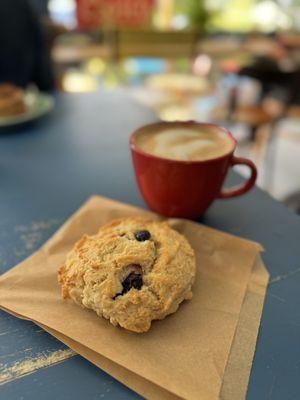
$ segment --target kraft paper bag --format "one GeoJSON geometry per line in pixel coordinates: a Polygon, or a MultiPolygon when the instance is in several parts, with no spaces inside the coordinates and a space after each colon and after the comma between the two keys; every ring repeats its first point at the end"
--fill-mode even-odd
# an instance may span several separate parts
{"type": "MultiPolygon", "coordinates": [[[[255,260],[262,249],[258,244],[223,233],[190,221],[173,219],[169,221],[173,227],[186,236],[196,253],[197,265],[197,277],[193,288],[194,296],[192,300],[182,304],[177,312],[163,320],[154,322],[149,332],[142,334],[136,334],[113,326],[106,320],[97,316],[94,312],[82,308],[69,301],[62,300],[57,282],[57,270],[64,261],[66,254],[83,233],[95,234],[99,227],[115,218],[144,214],[144,210],[96,196],[88,200],[39,251],[5,274],[0,279],[0,306],[10,312],[38,323],[77,343],[89,352],[88,358],[95,353],[102,359],[100,367],[109,372],[109,368],[117,366],[117,373],[112,371],[110,373],[132,388],[126,379],[127,373],[131,376],[136,376],[140,386],[144,385],[143,381],[149,382],[152,392],[142,394],[148,398],[155,398],[156,386],[164,392],[164,398],[205,399],[216,399],[220,397],[221,391],[230,393],[233,389],[231,380],[225,380],[227,369],[235,370],[235,361],[230,359],[230,350],[236,338],[242,306],[247,298],[246,294],[255,260]],[[118,371],[123,371],[121,376],[118,371]]],[[[141,392],[137,386],[133,389],[141,392]]]]}

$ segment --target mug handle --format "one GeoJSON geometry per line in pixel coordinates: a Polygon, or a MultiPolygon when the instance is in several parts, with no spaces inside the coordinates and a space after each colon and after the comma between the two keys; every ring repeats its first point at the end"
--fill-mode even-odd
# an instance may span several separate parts
{"type": "Polygon", "coordinates": [[[219,194],[218,198],[223,199],[235,197],[242,195],[249,191],[254,185],[257,177],[257,170],[255,165],[252,161],[245,158],[242,158],[233,156],[230,162],[230,166],[232,167],[235,165],[246,165],[250,168],[251,172],[249,179],[245,182],[232,188],[225,189],[221,190],[220,194],[219,194]]]}

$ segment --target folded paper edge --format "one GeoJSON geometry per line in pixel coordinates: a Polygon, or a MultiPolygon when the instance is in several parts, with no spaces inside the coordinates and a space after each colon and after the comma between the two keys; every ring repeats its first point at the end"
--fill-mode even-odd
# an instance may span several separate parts
{"type": "Polygon", "coordinates": [[[134,385],[131,380],[132,387],[122,378],[117,374],[112,372],[111,369],[107,368],[99,363],[97,363],[86,355],[80,352],[80,348],[82,347],[89,352],[94,353],[102,358],[113,364],[118,368],[122,369],[128,373],[134,375],[143,381],[143,385],[145,384],[153,386],[156,390],[157,388],[165,393],[163,398],[161,394],[157,397],[151,397],[151,400],[158,400],[165,399],[167,395],[169,400],[175,400],[184,399],[174,393],[163,387],[157,384],[152,382],[147,379],[124,367],[120,365],[100,354],[99,354],[85,346],[74,340],[42,324],[35,322],[35,323],[47,332],[59,340],[78,354],[108,374],[131,390],[135,391],[137,393],[141,396],[149,399],[147,391],[141,390],[139,385],[134,385]]]}
{"type": "Polygon", "coordinates": [[[262,274],[263,282],[257,282],[255,272],[253,273],[249,282],[240,314],[231,348],[225,369],[223,380],[220,392],[220,399],[225,400],[238,400],[245,399],[249,382],[257,341],[258,334],[261,320],[269,276],[267,269],[264,264],[260,255],[259,254],[253,268],[254,269],[256,265],[259,273],[262,274]],[[236,349],[237,345],[243,343],[242,336],[241,321],[246,322],[244,321],[245,316],[249,316],[249,311],[252,311],[253,317],[251,320],[251,328],[248,321],[248,329],[252,334],[251,343],[249,347],[249,338],[244,338],[247,342],[243,348],[236,349]],[[251,310],[247,309],[247,300],[253,295],[257,295],[259,298],[259,302],[256,306],[255,310],[251,310]],[[243,378],[238,381],[230,379],[237,369],[243,378]],[[259,293],[250,286],[259,286],[263,291],[259,293]],[[236,364],[237,357],[240,362],[238,366],[236,364]],[[248,347],[248,352],[245,352],[245,347],[248,347]],[[241,356],[244,358],[241,366],[241,356]]]}

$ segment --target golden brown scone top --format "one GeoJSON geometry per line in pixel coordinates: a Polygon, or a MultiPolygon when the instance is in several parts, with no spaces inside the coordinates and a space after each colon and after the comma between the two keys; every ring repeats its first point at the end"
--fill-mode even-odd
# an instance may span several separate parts
{"type": "Polygon", "coordinates": [[[68,255],[65,264],[59,269],[59,280],[64,298],[72,298],[76,303],[93,310],[99,315],[109,319],[111,323],[135,332],[145,332],[150,328],[151,320],[162,319],[167,315],[176,311],[181,302],[192,297],[191,287],[194,281],[196,267],[194,252],[185,237],[174,230],[167,223],[141,218],[125,218],[116,220],[101,228],[97,234],[92,236],[84,235],[75,245],[68,255]]]}

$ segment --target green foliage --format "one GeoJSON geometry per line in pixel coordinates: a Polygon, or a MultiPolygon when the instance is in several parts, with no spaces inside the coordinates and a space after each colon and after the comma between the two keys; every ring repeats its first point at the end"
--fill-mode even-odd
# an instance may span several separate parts
{"type": "Polygon", "coordinates": [[[182,14],[186,15],[189,19],[191,27],[200,28],[205,29],[205,28],[210,16],[206,8],[203,0],[175,0],[174,5],[174,14],[182,14]]]}

